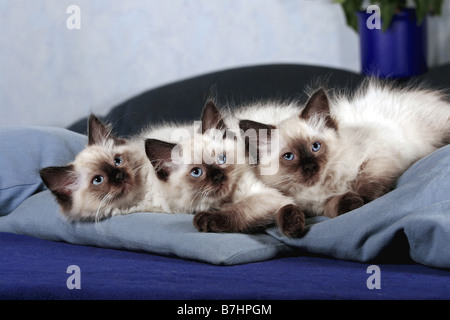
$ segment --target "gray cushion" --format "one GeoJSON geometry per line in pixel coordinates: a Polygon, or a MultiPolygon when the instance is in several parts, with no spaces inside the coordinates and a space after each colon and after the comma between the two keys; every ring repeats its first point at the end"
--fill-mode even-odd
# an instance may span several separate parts
{"type": "Polygon", "coordinates": [[[63,129],[47,127],[0,127],[0,160],[1,166],[0,189],[0,215],[5,215],[11,212],[23,201],[33,194],[43,190],[44,186],[39,175],[39,170],[44,167],[54,165],[64,165],[71,161],[78,152],[83,149],[86,143],[86,137],[63,129]]]}

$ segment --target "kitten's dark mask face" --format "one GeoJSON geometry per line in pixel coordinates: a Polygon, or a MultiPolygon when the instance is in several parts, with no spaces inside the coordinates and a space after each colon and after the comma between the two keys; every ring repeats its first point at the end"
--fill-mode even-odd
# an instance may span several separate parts
{"type": "MultiPolygon", "coordinates": [[[[310,186],[314,185],[320,178],[322,169],[327,164],[327,156],[328,150],[326,142],[322,139],[316,138],[306,132],[301,132],[299,136],[292,137],[287,141],[287,148],[281,152],[280,159],[280,168],[285,175],[291,175],[292,179],[298,183],[310,186]]],[[[309,99],[299,116],[298,120],[316,127],[314,131],[321,132],[329,131],[333,132],[337,132],[337,122],[331,117],[328,97],[323,89],[318,89],[309,99]]]]}
{"type": "MultiPolygon", "coordinates": [[[[278,128],[271,126],[269,127],[279,129],[281,138],[283,141],[281,149],[276,155],[278,156],[279,166],[278,172],[270,176],[264,175],[264,180],[270,184],[287,191],[293,187],[300,185],[312,186],[319,181],[322,173],[327,163],[329,149],[327,145],[328,139],[332,136],[336,136],[338,128],[337,123],[331,115],[329,105],[328,97],[323,89],[319,89],[314,93],[300,112],[298,116],[292,117],[282,122],[278,128]]],[[[240,127],[258,129],[268,125],[266,124],[258,124],[248,120],[240,122],[240,127]]],[[[272,139],[269,135],[268,139],[272,139]]]]}
{"type": "MultiPolygon", "coordinates": [[[[218,199],[227,196],[231,190],[235,180],[233,177],[236,170],[236,165],[227,163],[227,158],[225,153],[220,153],[212,157],[214,163],[207,163],[204,161],[199,164],[190,164],[188,160],[181,163],[174,163],[171,154],[172,150],[176,147],[181,147],[178,145],[154,139],[147,139],[146,144],[147,154],[156,172],[157,177],[169,186],[184,187],[186,192],[204,197],[213,197],[218,199]]],[[[198,148],[190,151],[199,153],[195,155],[188,155],[188,159],[203,159],[203,149],[198,148]]],[[[198,145],[202,145],[202,139],[198,139],[198,145]]],[[[177,150],[183,150],[182,147],[177,150]]]]}
{"type": "Polygon", "coordinates": [[[223,147],[222,141],[224,141],[225,124],[219,110],[211,100],[205,106],[202,115],[202,126],[201,131],[197,136],[186,139],[178,145],[173,143],[152,139],[147,139],[145,143],[147,156],[155,169],[158,178],[165,183],[171,188],[183,189],[182,192],[185,195],[189,194],[192,199],[196,199],[200,202],[206,198],[221,199],[228,197],[236,182],[235,173],[238,171],[231,158],[235,159],[230,151],[230,159],[227,159],[225,149],[219,152],[215,145],[223,147]],[[172,153],[175,147],[179,149],[183,159],[179,163],[172,158],[172,153]],[[211,129],[216,130],[221,133],[213,137],[210,136],[211,129]],[[201,159],[200,163],[193,163],[195,159],[201,159]],[[209,159],[205,160],[206,154],[209,159]],[[215,141],[216,137],[220,142],[215,141]]]}
{"type": "Polygon", "coordinates": [[[141,195],[140,190],[145,182],[141,168],[147,163],[145,158],[131,145],[124,139],[115,138],[111,133],[111,128],[103,124],[99,119],[92,115],[89,120],[88,146],[78,154],[74,162],[68,166],[43,168],[40,172],[42,178],[47,187],[53,192],[62,210],[69,218],[82,219],[88,219],[93,218],[92,213],[100,214],[113,208],[121,208],[133,206],[141,195]]]}
{"type": "Polygon", "coordinates": [[[305,184],[310,186],[314,184],[319,180],[322,167],[327,163],[327,150],[325,143],[320,141],[305,141],[300,139],[296,141],[292,141],[281,155],[280,160],[280,174],[290,176],[291,180],[297,181],[297,183],[305,184]]]}
{"type": "Polygon", "coordinates": [[[219,199],[228,195],[232,186],[233,182],[230,176],[233,169],[231,166],[227,166],[225,162],[221,164],[204,164],[191,166],[187,178],[187,182],[191,185],[193,190],[201,190],[202,193],[210,197],[214,197],[219,199]]]}
{"type": "Polygon", "coordinates": [[[128,154],[117,154],[108,161],[108,159],[104,159],[98,162],[91,163],[90,173],[91,181],[88,189],[100,199],[104,198],[108,193],[111,197],[111,202],[127,195],[127,193],[132,191],[136,183],[141,184],[141,181],[136,181],[139,176],[134,174],[133,171],[132,157],[128,154]]]}

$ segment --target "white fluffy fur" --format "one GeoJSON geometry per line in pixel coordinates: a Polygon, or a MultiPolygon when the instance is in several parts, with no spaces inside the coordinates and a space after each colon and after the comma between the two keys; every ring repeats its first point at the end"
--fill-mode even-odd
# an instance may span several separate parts
{"type": "MultiPolygon", "coordinates": [[[[74,170],[73,175],[73,183],[67,187],[71,189],[72,203],[70,209],[61,207],[63,214],[71,220],[97,220],[116,215],[138,212],[174,212],[171,208],[167,199],[168,195],[160,186],[161,182],[157,179],[154,169],[146,155],[144,142],[146,138],[171,137],[172,131],[184,128],[188,130],[191,126],[167,123],[143,130],[140,134],[119,144],[115,143],[114,138],[107,136],[99,143],[89,145],[79,153],[72,163],[74,170]],[[121,197],[114,197],[112,193],[105,192],[102,197],[91,191],[92,179],[97,175],[101,174],[98,170],[99,165],[102,161],[112,163],[115,155],[122,155],[125,165],[130,166],[133,162],[132,180],[141,179],[142,183],[133,187],[121,197]]],[[[109,130],[109,126],[103,126],[109,130]]]]}
{"type": "MultiPolygon", "coordinates": [[[[266,185],[257,177],[254,171],[245,158],[245,144],[239,133],[239,119],[253,119],[259,121],[272,121],[277,118],[286,118],[299,111],[292,105],[287,107],[278,105],[254,104],[240,109],[233,113],[222,110],[222,118],[227,128],[228,132],[235,131],[237,139],[223,138],[223,133],[211,128],[202,135],[198,129],[195,134],[179,142],[178,146],[182,153],[181,161],[165,164],[171,167],[170,174],[165,182],[161,183],[162,188],[168,195],[168,203],[171,211],[192,213],[205,212],[219,212],[235,223],[219,231],[246,231],[273,222],[279,209],[288,204],[293,204],[293,199],[282,194],[277,190],[266,185]],[[211,184],[206,177],[207,167],[205,162],[224,169],[226,180],[218,191],[211,184]],[[191,170],[196,167],[203,169],[204,175],[198,178],[193,178],[190,174],[191,170]],[[224,165],[217,162],[218,156],[222,153],[226,154],[227,161],[224,165]]],[[[216,214],[212,213],[210,219],[214,220],[216,214]]]]}
{"type": "MultiPolygon", "coordinates": [[[[151,137],[170,142],[179,142],[179,146],[184,150],[184,163],[177,166],[170,176],[168,182],[159,184],[166,194],[171,194],[167,198],[169,210],[173,212],[187,212],[192,213],[219,208],[226,197],[217,198],[209,196],[200,190],[195,190],[193,186],[183,182],[188,175],[195,159],[204,159],[205,155],[211,155],[213,159],[217,157],[220,150],[226,151],[228,163],[239,164],[238,169],[234,170],[232,178],[236,180],[236,189],[230,190],[231,202],[241,201],[247,195],[251,195],[269,190],[254,174],[251,168],[245,165],[241,151],[245,151],[245,147],[241,138],[236,142],[231,142],[217,135],[199,134],[201,123],[181,127],[175,131],[173,127],[159,128],[151,133],[151,137]],[[185,138],[180,137],[186,132],[185,138]],[[167,139],[170,135],[171,139],[167,139]]],[[[298,107],[295,103],[283,104],[276,102],[262,102],[250,104],[234,110],[225,108],[221,110],[224,121],[228,129],[239,133],[239,120],[245,119],[269,123],[278,122],[298,113],[298,107]]]]}
{"type": "Polygon", "coordinates": [[[278,161],[280,156],[288,152],[288,142],[298,138],[310,141],[323,141],[328,149],[328,158],[326,167],[321,170],[320,181],[310,186],[298,182],[292,174],[261,175],[262,180],[269,185],[277,188],[295,197],[297,204],[313,215],[324,215],[324,207],[328,198],[348,192],[359,178],[361,168],[372,176],[381,176],[395,181],[404,171],[416,161],[430,153],[449,141],[450,135],[450,104],[440,92],[415,88],[395,89],[375,81],[370,81],[364,84],[352,97],[342,94],[330,98],[330,111],[338,126],[337,134],[334,130],[325,127],[323,123],[314,119],[307,121],[299,119],[300,110],[292,117],[280,123],[280,144],[278,152],[272,154],[272,161],[278,161]]]}
{"type": "Polygon", "coordinates": [[[290,117],[298,114],[299,107],[296,101],[289,102],[269,101],[262,101],[260,102],[252,103],[241,107],[235,110],[228,110],[228,114],[225,114],[225,121],[230,129],[239,129],[239,120],[251,120],[257,122],[268,124],[276,125],[282,121],[290,117]]]}

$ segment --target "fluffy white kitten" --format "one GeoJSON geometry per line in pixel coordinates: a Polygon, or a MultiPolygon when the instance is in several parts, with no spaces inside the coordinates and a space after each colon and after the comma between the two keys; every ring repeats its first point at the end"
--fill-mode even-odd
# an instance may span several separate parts
{"type": "Polygon", "coordinates": [[[141,134],[126,140],[113,136],[111,126],[103,124],[96,116],[91,115],[88,121],[88,143],[85,149],[78,154],[73,162],[65,166],[44,168],[40,172],[41,177],[46,186],[52,191],[60,207],[62,213],[70,220],[97,220],[120,214],[126,214],[134,212],[170,212],[166,199],[166,194],[162,193],[153,168],[146,155],[144,139],[153,136],[170,136],[170,132],[184,126],[172,124],[167,124],[143,130],[141,134]]]}
{"type": "MultiPolygon", "coordinates": [[[[306,105],[293,116],[275,125],[259,123],[256,127],[279,128],[279,143],[277,152],[263,153],[265,163],[279,162],[279,171],[273,175],[260,175],[261,179],[267,184],[295,198],[296,202],[306,214],[334,217],[354,209],[385,194],[394,187],[399,176],[416,161],[450,142],[450,104],[440,92],[411,87],[399,89],[374,81],[368,81],[352,96],[341,94],[329,97],[324,89],[319,89],[312,94],[306,105]]],[[[252,122],[242,121],[240,126],[252,128],[252,122]]],[[[285,217],[285,225],[289,225],[289,217],[285,217]]]]}
{"type": "MultiPolygon", "coordinates": [[[[196,134],[186,139],[182,139],[177,144],[149,138],[146,142],[147,153],[156,170],[158,178],[162,181],[162,187],[169,196],[170,208],[176,212],[184,212],[195,213],[194,224],[200,232],[249,232],[275,222],[278,216],[298,212],[297,220],[298,230],[302,230],[304,225],[304,216],[294,204],[293,199],[266,185],[255,175],[252,166],[248,165],[245,143],[238,130],[232,130],[232,127],[238,128],[239,122],[234,116],[238,114],[248,116],[255,116],[255,110],[261,111],[260,115],[262,120],[267,120],[270,111],[258,105],[241,110],[233,116],[224,116],[211,100],[205,107],[202,116],[201,126],[196,134]]],[[[282,115],[276,110],[272,110],[271,120],[282,115]]],[[[299,112],[292,107],[292,111],[299,112]]]]}

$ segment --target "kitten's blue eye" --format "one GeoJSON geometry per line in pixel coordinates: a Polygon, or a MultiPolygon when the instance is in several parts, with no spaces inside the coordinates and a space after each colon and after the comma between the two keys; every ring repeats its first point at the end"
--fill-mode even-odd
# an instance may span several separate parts
{"type": "Polygon", "coordinates": [[[192,169],[190,173],[191,175],[192,176],[196,178],[200,177],[203,173],[202,169],[201,169],[197,167],[196,167],[192,169]]]}
{"type": "Polygon", "coordinates": [[[296,156],[292,153],[290,152],[286,152],[288,153],[285,153],[282,157],[287,160],[290,161],[292,161],[295,157],[296,156]]]}
{"type": "Polygon", "coordinates": [[[99,185],[103,183],[104,179],[104,177],[100,175],[98,175],[94,177],[92,181],[92,184],[97,185],[99,185]]]}
{"type": "Polygon", "coordinates": [[[218,164],[225,164],[227,159],[225,154],[220,154],[217,159],[218,164]]]}
{"type": "Polygon", "coordinates": [[[122,157],[118,156],[117,155],[114,159],[114,165],[119,166],[121,163],[122,165],[123,160],[122,157]]]}
{"type": "Polygon", "coordinates": [[[318,152],[321,148],[321,143],[319,142],[315,142],[313,143],[311,148],[312,152],[318,152]]]}

